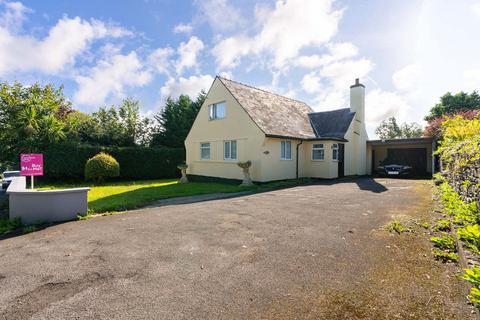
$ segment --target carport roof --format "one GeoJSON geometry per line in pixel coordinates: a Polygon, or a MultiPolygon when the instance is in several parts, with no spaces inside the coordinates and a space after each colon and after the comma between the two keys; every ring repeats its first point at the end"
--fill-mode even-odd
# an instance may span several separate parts
{"type": "Polygon", "coordinates": [[[403,138],[397,139],[375,140],[368,140],[366,144],[374,146],[381,145],[392,145],[413,144],[429,144],[433,143],[434,139],[431,137],[421,137],[419,138],[403,138]]]}

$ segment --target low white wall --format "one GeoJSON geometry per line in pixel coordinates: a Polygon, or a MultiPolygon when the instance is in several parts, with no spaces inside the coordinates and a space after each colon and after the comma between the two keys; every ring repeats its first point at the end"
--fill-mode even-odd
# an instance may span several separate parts
{"type": "Polygon", "coordinates": [[[7,193],[9,197],[9,215],[11,219],[20,217],[23,224],[33,224],[43,222],[53,222],[73,220],[79,215],[85,215],[88,210],[88,192],[91,188],[82,188],[55,190],[42,190],[42,191],[26,189],[26,177],[15,177],[8,188],[7,193]]]}

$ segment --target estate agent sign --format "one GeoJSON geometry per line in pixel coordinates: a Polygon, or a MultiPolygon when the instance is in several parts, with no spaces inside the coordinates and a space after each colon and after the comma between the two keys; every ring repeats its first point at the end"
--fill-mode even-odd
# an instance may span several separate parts
{"type": "Polygon", "coordinates": [[[20,156],[21,176],[31,176],[31,187],[33,190],[33,176],[43,176],[43,154],[21,154],[20,156]]]}

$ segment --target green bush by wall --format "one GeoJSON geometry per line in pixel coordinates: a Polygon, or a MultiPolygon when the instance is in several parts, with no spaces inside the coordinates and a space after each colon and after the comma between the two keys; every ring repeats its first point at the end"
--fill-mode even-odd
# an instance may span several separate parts
{"type": "Polygon", "coordinates": [[[57,145],[53,148],[44,150],[44,170],[45,178],[50,179],[83,179],[85,166],[87,160],[100,152],[104,152],[113,156],[118,162],[121,168],[119,179],[153,179],[178,177],[179,173],[176,165],[185,161],[185,152],[183,148],[178,148],[158,147],[154,148],[146,147],[105,147],[84,145],[82,146],[66,145],[57,145]]]}

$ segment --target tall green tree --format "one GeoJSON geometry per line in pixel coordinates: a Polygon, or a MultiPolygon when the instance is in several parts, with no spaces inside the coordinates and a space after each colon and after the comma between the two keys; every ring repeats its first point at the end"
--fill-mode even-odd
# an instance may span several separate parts
{"type": "Polygon", "coordinates": [[[440,97],[440,102],[431,108],[430,113],[424,119],[428,121],[432,121],[433,119],[441,117],[445,115],[472,110],[480,109],[480,94],[476,91],[474,91],[470,94],[462,91],[458,93],[453,95],[449,92],[440,97]]]}
{"type": "Polygon", "coordinates": [[[60,142],[66,138],[66,129],[64,123],[59,116],[59,111],[66,112],[71,109],[71,104],[65,97],[63,91],[63,87],[56,88],[51,85],[41,85],[37,83],[30,86],[24,86],[18,82],[11,85],[2,81],[0,84],[0,162],[14,162],[18,161],[19,154],[23,152],[35,152],[40,150],[50,144],[60,142]]]}
{"type": "Polygon", "coordinates": [[[403,123],[399,125],[395,117],[391,117],[386,120],[382,121],[378,127],[376,128],[375,132],[380,139],[410,138],[421,137],[423,132],[422,127],[418,124],[414,122],[409,124],[410,123],[403,123]]]}
{"type": "Polygon", "coordinates": [[[184,142],[202,105],[205,102],[206,94],[203,90],[197,97],[195,101],[192,101],[190,97],[186,95],[181,95],[177,100],[168,98],[164,107],[155,117],[157,123],[157,127],[152,137],[151,146],[184,147],[184,142]]]}
{"type": "Polygon", "coordinates": [[[152,120],[146,117],[142,117],[140,113],[140,105],[138,101],[131,98],[126,98],[119,107],[114,106],[108,107],[102,107],[97,111],[90,114],[86,114],[79,111],[74,111],[67,116],[67,120],[69,129],[69,134],[73,139],[77,139],[79,142],[92,145],[115,146],[123,147],[148,144],[150,138],[152,125],[152,120]]]}

